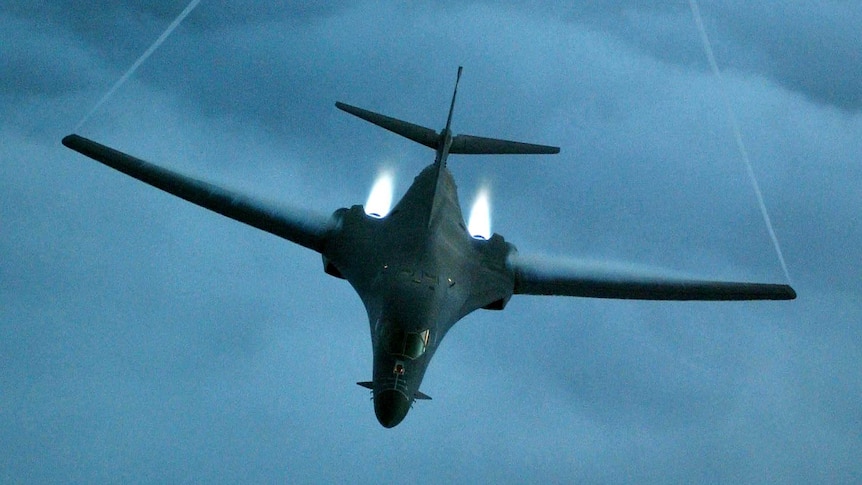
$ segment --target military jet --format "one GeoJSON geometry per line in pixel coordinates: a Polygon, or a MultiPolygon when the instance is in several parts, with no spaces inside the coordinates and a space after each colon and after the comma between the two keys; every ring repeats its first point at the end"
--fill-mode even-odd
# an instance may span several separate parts
{"type": "Polygon", "coordinates": [[[522,255],[498,233],[486,239],[471,236],[464,222],[454,181],[446,163],[450,155],[503,154],[558,154],[556,147],[452,133],[451,124],[461,71],[459,67],[445,128],[438,131],[339,102],[337,108],[435,150],[435,161],[423,170],[391,212],[382,217],[367,214],[361,205],[338,209],[329,217],[280,208],[147,162],[72,133],[62,140],[65,146],[143,182],[205,208],[321,253],[325,273],[348,281],[364,303],[369,320],[373,352],[373,380],[357,383],[372,390],[376,418],[383,427],[392,428],[402,421],[416,400],[431,399],[418,389],[434,353],[451,327],[476,309],[502,310],[514,294],[653,300],[788,300],[797,297],[790,285],[700,280],[649,271],[578,263],[572,260],[539,258],[522,255]]]}

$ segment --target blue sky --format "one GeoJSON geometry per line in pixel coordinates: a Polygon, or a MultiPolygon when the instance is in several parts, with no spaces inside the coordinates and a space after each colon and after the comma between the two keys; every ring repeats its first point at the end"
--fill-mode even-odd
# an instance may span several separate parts
{"type": "Polygon", "coordinates": [[[0,482],[368,482],[372,481],[657,483],[680,482],[850,482],[862,479],[862,276],[858,247],[862,241],[862,71],[862,11],[850,2],[702,2],[700,7],[724,78],[720,84],[711,73],[687,2],[592,1],[574,7],[538,1],[409,3],[335,2],[319,7],[204,0],[141,68],[80,128],[80,134],[169,167],[279,203],[326,212],[364,202],[379,170],[392,169],[399,195],[433,156],[430,151],[334,109],[336,99],[438,129],[443,126],[457,66],[464,65],[453,131],[562,146],[553,157],[451,157],[465,213],[482,183],[490,186],[494,229],[525,252],[644,264],[719,279],[786,282],[735,144],[721,93],[730,99],[799,297],[793,302],[723,303],[638,302],[516,296],[503,312],[476,312],[455,325],[435,356],[421,389],[435,400],[417,404],[402,424],[389,431],[377,424],[368,392],[353,383],[371,378],[371,348],[364,308],[346,282],[324,275],[319,255],[167,195],[64,149],[60,141],[182,10],[186,2],[5,2],[0,9],[0,131],[0,482]]]}

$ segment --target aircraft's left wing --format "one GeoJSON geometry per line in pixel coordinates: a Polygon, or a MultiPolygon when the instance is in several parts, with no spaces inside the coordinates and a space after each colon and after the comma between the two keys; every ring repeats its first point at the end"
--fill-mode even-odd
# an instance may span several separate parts
{"type": "Polygon", "coordinates": [[[601,298],[652,300],[704,300],[708,301],[735,300],[791,300],[796,298],[796,293],[790,285],[758,283],[716,281],[688,278],[653,269],[571,260],[556,260],[547,258],[527,257],[515,253],[509,256],[508,264],[515,277],[514,294],[575,296],[601,298]]]}
{"type": "Polygon", "coordinates": [[[73,134],[63,138],[62,143],[69,148],[119,171],[164,191],[228,217],[273,234],[318,252],[322,251],[327,235],[332,226],[332,219],[325,216],[293,210],[289,211],[283,208],[261,202],[246,196],[187,176],[158,166],[77,135],[73,134]]]}

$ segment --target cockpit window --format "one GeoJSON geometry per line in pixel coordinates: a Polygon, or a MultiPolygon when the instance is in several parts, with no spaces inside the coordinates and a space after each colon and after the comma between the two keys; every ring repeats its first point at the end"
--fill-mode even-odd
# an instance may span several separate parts
{"type": "Polygon", "coordinates": [[[425,351],[428,343],[430,332],[428,329],[421,332],[405,332],[399,329],[394,329],[390,335],[388,341],[388,349],[391,354],[408,358],[412,360],[421,356],[425,351]]]}

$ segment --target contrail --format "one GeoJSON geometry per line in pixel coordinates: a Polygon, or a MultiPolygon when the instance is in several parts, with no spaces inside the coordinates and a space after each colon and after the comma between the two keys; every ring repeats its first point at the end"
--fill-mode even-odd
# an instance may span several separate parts
{"type": "Polygon", "coordinates": [[[763,217],[783,271],[789,284],[791,280],[778,239],[774,231],[765,203],[743,140],[740,128],[724,88],[724,83],[705,29],[698,5],[696,0],[689,0],[689,4],[696,23],[707,58],[714,75],[719,82],[723,102],[729,118],[737,146],[746,166],[748,175],[754,189],[760,208],[763,217]]]}
{"type": "Polygon", "coordinates": [[[184,10],[179,15],[156,40],[135,62],[98,102],[78,123],[73,130],[78,131],[81,126],[100,108],[103,103],[107,101],[122,84],[127,81],[136,70],[167,38],[193,9],[199,4],[201,0],[192,0],[184,10]]]}

